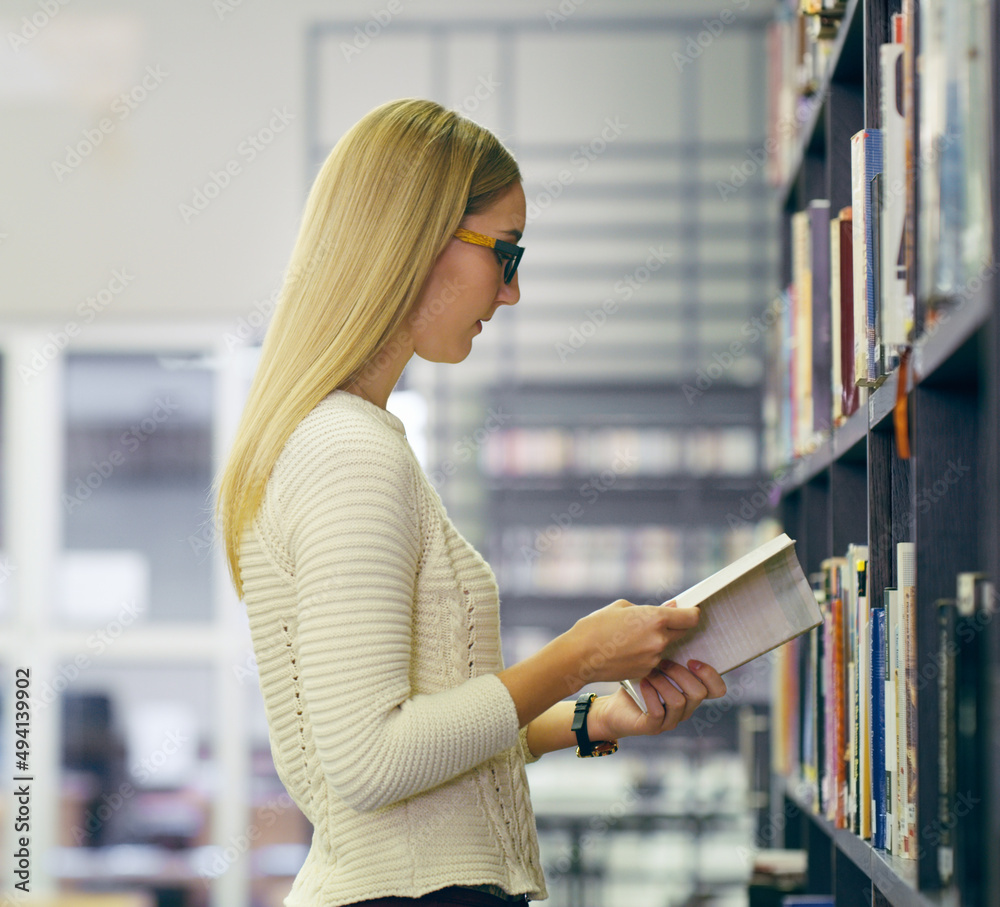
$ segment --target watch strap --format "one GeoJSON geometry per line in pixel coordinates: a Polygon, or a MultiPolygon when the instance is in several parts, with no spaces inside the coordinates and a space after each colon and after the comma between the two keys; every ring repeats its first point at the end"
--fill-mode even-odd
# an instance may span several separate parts
{"type": "Polygon", "coordinates": [[[617,751],[618,747],[617,741],[591,741],[587,728],[587,717],[592,703],[597,697],[597,693],[583,693],[578,696],[575,706],[571,729],[575,734],[578,742],[577,753],[579,757],[593,757],[609,755],[617,751]]]}

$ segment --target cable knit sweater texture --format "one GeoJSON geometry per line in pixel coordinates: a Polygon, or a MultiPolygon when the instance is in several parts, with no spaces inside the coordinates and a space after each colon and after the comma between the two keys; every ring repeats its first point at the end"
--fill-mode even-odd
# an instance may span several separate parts
{"type": "Polygon", "coordinates": [[[509,692],[496,675],[502,668],[497,584],[489,565],[456,530],[410,448],[401,421],[390,412],[346,391],[333,391],[296,427],[275,464],[260,510],[241,540],[240,568],[276,769],[284,786],[314,827],[311,849],[285,903],[286,907],[329,907],[390,895],[413,897],[450,885],[491,884],[538,899],[546,896],[524,764],[532,759],[509,692]]]}

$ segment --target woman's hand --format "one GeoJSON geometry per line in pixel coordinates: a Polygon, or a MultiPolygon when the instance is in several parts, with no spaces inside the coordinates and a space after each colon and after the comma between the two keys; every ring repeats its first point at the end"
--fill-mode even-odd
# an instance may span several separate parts
{"type": "Polygon", "coordinates": [[[636,605],[624,600],[618,600],[576,621],[566,635],[573,643],[577,652],[578,673],[569,685],[578,689],[591,682],[620,680],[646,676],[658,668],[668,646],[682,637],[697,624],[700,614],[699,608],[676,608],[673,601],[661,606],[636,605]]]}
{"type": "Polygon", "coordinates": [[[622,737],[642,735],[653,735],[676,728],[681,721],[687,720],[704,700],[720,698],[726,691],[726,685],[721,676],[711,666],[692,660],[685,667],[671,661],[663,661],[641,681],[640,690],[647,707],[647,713],[643,714],[630,695],[623,689],[595,700],[588,716],[588,734],[592,740],[616,740],[622,737]]]}
{"type": "MultiPolygon", "coordinates": [[[[568,696],[577,694],[581,688],[594,681],[614,681],[647,676],[661,664],[667,647],[696,626],[699,616],[698,608],[677,608],[673,602],[660,606],[637,605],[619,600],[580,619],[569,629],[523,660],[499,672],[498,677],[511,695],[521,728],[530,724],[568,696]]],[[[548,720],[535,726],[533,752],[538,754],[568,745],[568,725],[557,728],[548,720]]],[[[633,721],[630,733],[655,733],[654,728],[633,721]]],[[[654,675],[654,689],[659,682],[654,675]]]]}

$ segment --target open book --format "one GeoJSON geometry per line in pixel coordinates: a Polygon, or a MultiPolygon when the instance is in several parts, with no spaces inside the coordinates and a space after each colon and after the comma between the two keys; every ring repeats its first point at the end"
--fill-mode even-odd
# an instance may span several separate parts
{"type": "MultiPolygon", "coordinates": [[[[814,594],[796,557],[793,540],[783,533],[675,597],[676,608],[700,606],[702,613],[697,627],[665,650],[663,657],[684,665],[691,659],[700,660],[724,674],[820,624],[822,616],[814,594]]],[[[637,678],[621,682],[643,711],[647,711],[637,678]]]]}

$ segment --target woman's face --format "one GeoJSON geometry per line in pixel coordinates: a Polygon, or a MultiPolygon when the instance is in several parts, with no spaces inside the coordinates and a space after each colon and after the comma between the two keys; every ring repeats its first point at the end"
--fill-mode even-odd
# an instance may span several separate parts
{"type": "MultiPolygon", "coordinates": [[[[452,238],[437,260],[423,288],[409,321],[414,350],[423,359],[434,362],[456,363],[465,359],[471,350],[473,337],[482,331],[499,306],[516,304],[519,299],[518,274],[506,285],[503,280],[503,263],[492,249],[452,238]]],[[[485,211],[465,217],[461,222],[460,227],[512,243],[518,243],[525,227],[526,213],[525,195],[521,183],[515,183],[485,211]]]]}

